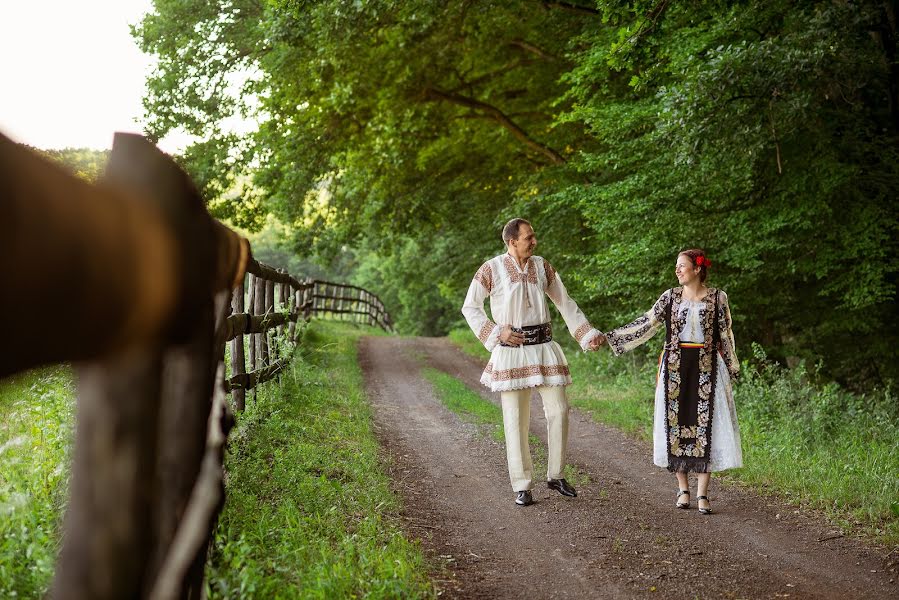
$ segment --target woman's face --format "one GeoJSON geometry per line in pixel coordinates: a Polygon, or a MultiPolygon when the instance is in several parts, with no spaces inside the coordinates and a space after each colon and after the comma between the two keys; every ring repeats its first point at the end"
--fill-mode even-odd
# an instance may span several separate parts
{"type": "Polygon", "coordinates": [[[680,285],[688,285],[694,282],[699,276],[700,268],[694,265],[689,256],[683,255],[678,255],[675,268],[675,274],[680,285]]]}

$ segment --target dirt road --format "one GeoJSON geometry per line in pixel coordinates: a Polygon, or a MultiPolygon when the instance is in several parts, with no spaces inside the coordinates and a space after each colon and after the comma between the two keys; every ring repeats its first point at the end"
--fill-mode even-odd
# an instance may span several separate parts
{"type": "MultiPolygon", "coordinates": [[[[515,507],[506,469],[504,448],[444,408],[420,370],[427,365],[453,375],[492,402],[500,400],[476,382],[484,365],[465,355],[444,339],[379,337],[362,340],[360,354],[379,438],[392,459],[392,477],[404,500],[403,517],[408,534],[421,540],[426,552],[447,568],[436,576],[444,597],[461,598],[747,598],[899,599],[896,568],[899,556],[863,546],[857,540],[836,536],[832,525],[747,491],[713,482],[710,498],[715,514],[703,517],[695,509],[675,510],[675,478],[652,464],[650,448],[572,409],[568,461],[590,478],[573,500],[561,496],[539,483],[534,491],[535,505],[515,507]]],[[[539,398],[534,397],[531,414],[531,431],[545,441],[545,422],[539,398]]],[[[544,475],[535,464],[535,478],[544,475]]]]}

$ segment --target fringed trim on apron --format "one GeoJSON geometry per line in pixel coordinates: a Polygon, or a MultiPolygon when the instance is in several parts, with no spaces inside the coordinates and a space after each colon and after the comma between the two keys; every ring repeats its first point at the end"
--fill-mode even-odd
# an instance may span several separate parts
{"type": "Polygon", "coordinates": [[[710,460],[705,458],[685,457],[675,457],[668,455],[668,472],[676,472],[685,473],[689,472],[700,473],[705,473],[709,472],[710,460]]]}

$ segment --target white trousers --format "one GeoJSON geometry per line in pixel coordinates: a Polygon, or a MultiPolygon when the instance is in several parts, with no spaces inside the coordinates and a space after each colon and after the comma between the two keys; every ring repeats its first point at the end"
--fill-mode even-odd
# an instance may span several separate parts
{"type": "MultiPolygon", "coordinates": [[[[530,397],[534,388],[523,389],[501,392],[501,398],[509,475],[514,492],[533,489],[533,467],[529,444],[530,397]]],[[[540,386],[536,388],[542,399],[547,424],[548,458],[547,479],[557,479],[563,477],[567,444],[569,419],[569,407],[564,386],[540,386]]]]}

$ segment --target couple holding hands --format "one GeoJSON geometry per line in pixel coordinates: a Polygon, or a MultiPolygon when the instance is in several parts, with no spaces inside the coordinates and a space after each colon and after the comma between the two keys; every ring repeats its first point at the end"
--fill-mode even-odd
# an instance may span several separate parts
{"type": "Polygon", "coordinates": [[[742,466],[739,431],[730,382],[738,373],[728,300],[725,292],[704,285],[711,264],[700,249],[685,250],[677,255],[675,273],[680,286],[665,291],[650,310],[628,324],[604,333],[594,328],[569,296],[559,276],[548,261],[533,254],[537,241],[530,222],[516,217],[505,225],[502,235],[508,251],[485,262],[476,273],[469,288],[462,311],[470,327],[491,354],[480,381],[501,396],[509,474],[517,505],[532,504],[533,468],[528,440],[531,390],[536,389],[542,399],[547,422],[548,452],[547,485],[564,496],[575,497],[577,492],[564,478],[569,408],[565,388],[571,381],[568,364],[561,348],[554,340],[546,296],[554,302],[573,337],[584,351],[598,350],[606,342],[616,356],[643,344],[664,327],[665,338],[656,387],[653,433],[653,463],[674,473],[678,483],[676,507],[690,509],[689,472],[696,472],[698,509],[701,514],[711,514],[708,493],[710,472],[742,466]],[[483,303],[488,297],[493,320],[487,317],[483,303]]]}

